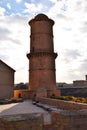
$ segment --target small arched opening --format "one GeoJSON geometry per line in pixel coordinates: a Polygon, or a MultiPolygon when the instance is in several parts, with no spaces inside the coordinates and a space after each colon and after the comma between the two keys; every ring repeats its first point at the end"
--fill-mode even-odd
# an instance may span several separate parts
{"type": "Polygon", "coordinates": [[[21,93],[19,93],[18,98],[19,98],[23,97],[21,95],[21,93]]]}

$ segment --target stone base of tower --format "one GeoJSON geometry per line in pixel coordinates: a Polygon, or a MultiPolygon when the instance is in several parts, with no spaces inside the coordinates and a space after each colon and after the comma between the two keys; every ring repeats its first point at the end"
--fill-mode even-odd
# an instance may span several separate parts
{"type": "Polygon", "coordinates": [[[14,90],[14,98],[21,98],[26,99],[37,100],[37,102],[39,98],[42,97],[50,97],[54,95],[55,96],[60,96],[61,94],[60,95],[60,90],[51,90],[41,89],[37,89],[39,90],[34,91],[36,90],[32,91],[28,90],[14,90]]]}
{"type": "Polygon", "coordinates": [[[49,98],[54,95],[55,96],[60,96],[61,95],[60,90],[55,89],[57,90],[47,90],[43,89],[45,90],[40,91],[42,90],[37,90],[36,92],[36,96],[35,100],[39,101],[37,100],[41,97],[48,97],[49,98]]]}
{"type": "Polygon", "coordinates": [[[61,95],[60,90],[54,89],[56,90],[48,90],[47,93],[47,97],[50,97],[54,95],[55,96],[60,96],[61,95]]]}

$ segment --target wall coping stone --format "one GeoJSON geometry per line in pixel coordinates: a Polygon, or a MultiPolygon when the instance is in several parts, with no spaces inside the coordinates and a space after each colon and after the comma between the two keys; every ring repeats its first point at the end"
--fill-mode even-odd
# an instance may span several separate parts
{"type": "Polygon", "coordinates": [[[7,122],[12,121],[20,121],[31,120],[35,120],[39,117],[43,115],[40,113],[35,113],[29,114],[31,113],[27,114],[29,113],[25,114],[20,114],[8,115],[0,116],[0,119],[3,119],[5,121],[9,121],[7,122]]]}

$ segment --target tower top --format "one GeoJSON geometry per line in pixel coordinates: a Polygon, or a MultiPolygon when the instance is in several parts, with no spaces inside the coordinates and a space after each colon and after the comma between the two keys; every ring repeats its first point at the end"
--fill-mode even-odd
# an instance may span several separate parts
{"type": "Polygon", "coordinates": [[[46,15],[41,13],[41,14],[36,15],[35,20],[48,20],[49,19],[46,15]]]}
{"type": "Polygon", "coordinates": [[[35,16],[35,18],[30,20],[29,23],[30,24],[32,23],[30,22],[39,21],[48,21],[52,23],[53,26],[54,22],[53,20],[48,18],[49,17],[42,13],[39,14],[35,16]]]}

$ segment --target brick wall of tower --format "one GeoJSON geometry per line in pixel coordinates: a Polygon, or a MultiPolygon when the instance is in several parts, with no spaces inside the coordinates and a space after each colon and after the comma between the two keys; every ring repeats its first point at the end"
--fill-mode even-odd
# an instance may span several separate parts
{"type": "Polygon", "coordinates": [[[38,70],[36,69],[40,70],[45,69],[51,70],[55,69],[55,60],[53,56],[49,56],[49,55],[42,53],[44,54],[38,54],[37,56],[33,56],[30,60],[30,70],[38,70]]]}
{"type": "Polygon", "coordinates": [[[58,54],[54,53],[53,36],[53,27],[54,21],[48,18],[46,15],[41,14],[37,16],[29,22],[31,28],[30,41],[30,53],[28,54],[29,62],[29,87],[31,91],[33,90],[37,90],[41,88],[44,88],[48,90],[55,90],[56,88],[56,84],[55,67],[55,59],[57,55],[58,54]]]}
{"type": "Polygon", "coordinates": [[[53,33],[52,26],[50,23],[51,22],[45,21],[34,21],[36,22],[32,22],[31,27],[31,32],[30,43],[31,41],[30,48],[31,52],[33,49],[33,47],[35,52],[38,51],[53,51],[54,47],[53,46],[53,35],[52,31],[53,33]]]}
{"type": "Polygon", "coordinates": [[[42,57],[41,55],[39,56],[33,56],[30,61],[30,73],[29,71],[30,82],[31,90],[35,90],[42,87],[43,89],[43,87],[48,89],[49,90],[55,89],[56,84],[55,75],[55,64],[54,57],[48,55],[42,54],[42,57]]]}
{"type": "Polygon", "coordinates": [[[55,89],[55,83],[54,85],[55,79],[53,73],[53,71],[51,70],[37,70],[33,72],[33,71],[30,72],[30,76],[34,77],[30,79],[30,85],[29,83],[30,87],[30,90],[36,90],[40,88],[44,88],[48,90],[50,89],[51,90],[55,89]]]}

